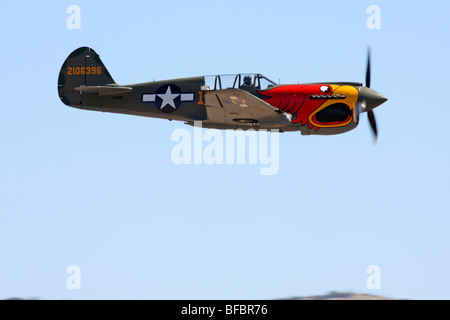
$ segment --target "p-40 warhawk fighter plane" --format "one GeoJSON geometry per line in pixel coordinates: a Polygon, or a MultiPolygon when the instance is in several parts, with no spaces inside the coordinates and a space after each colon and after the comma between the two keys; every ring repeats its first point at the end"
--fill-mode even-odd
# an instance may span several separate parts
{"type": "Polygon", "coordinates": [[[117,85],[95,51],[87,47],[81,47],[72,52],[65,61],[61,69],[58,80],[58,94],[64,104],[76,108],[99,111],[143,116],[182,121],[190,125],[200,121],[205,128],[228,129],[256,129],[277,130],[281,132],[299,131],[304,135],[327,135],[344,133],[353,129],[358,125],[361,113],[367,112],[370,124],[376,137],[377,131],[373,110],[388,99],[370,88],[370,51],[368,57],[365,87],[361,83],[347,82],[331,82],[285,85],[277,84],[260,74],[247,74],[203,76],[151,82],[129,85],[117,85]]]}

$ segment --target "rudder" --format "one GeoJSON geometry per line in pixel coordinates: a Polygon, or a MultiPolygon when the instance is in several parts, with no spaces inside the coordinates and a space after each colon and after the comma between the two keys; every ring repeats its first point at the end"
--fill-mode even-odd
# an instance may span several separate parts
{"type": "Polygon", "coordinates": [[[58,93],[60,98],[63,103],[69,106],[82,107],[86,102],[83,92],[74,89],[80,87],[97,86],[112,85],[116,85],[115,82],[101,60],[98,54],[92,49],[88,47],[80,47],[72,52],[67,58],[63,64],[59,74],[58,83],[58,93]]]}

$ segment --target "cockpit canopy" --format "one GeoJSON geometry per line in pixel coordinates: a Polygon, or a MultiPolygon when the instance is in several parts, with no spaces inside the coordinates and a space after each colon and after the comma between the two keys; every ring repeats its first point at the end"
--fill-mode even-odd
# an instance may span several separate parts
{"type": "Polygon", "coordinates": [[[276,85],[277,84],[273,81],[260,74],[246,73],[242,73],[238,74],[216,75],[208,76],[204,76],[205,81],[202,87],[203,90],[211,90],[234,89],[242,89],[248,91],[260,90],[264,90],[276,85]]]}

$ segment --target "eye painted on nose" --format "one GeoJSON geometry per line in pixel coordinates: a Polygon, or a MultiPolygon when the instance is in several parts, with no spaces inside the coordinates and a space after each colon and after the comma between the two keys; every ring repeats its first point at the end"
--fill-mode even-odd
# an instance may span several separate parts
{"type": "Polygon", "coordinates": [[[329,86],[323,85],[325,86],[321,86],[320,89],[323,93],[327,93],[331,92],[331,88],[329,86]]]}

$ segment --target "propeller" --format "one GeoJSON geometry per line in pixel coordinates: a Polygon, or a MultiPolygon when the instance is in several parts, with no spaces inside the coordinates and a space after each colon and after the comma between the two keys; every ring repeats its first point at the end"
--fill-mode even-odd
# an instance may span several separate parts
{"type": "Polygon", "coordinates": [[[355,105],[356,123],[359,123],[360,114],[367,111],[369,123],[373,133],[376,143],[378,136],[378,131],[373,109],[374,109],[388,100],[385,96],[374,90],[370,88],[371,84],[371,50],[368,46],[367,61],[367,65],[365,81],[365,86],[359,87],[359,96],[358,100],[355,105]]]}
{"type": "MultiPolygon", "coordinates": [[[[365,84],[367,88],[370,88],[371,82],[371,50],[369,46],[368,50],[367,61],[366,78],[366,82],[365,84]]],[[[375,139],[375,141],[377,141],[378,135],[377,127],[375,118],[373,110],[372,109],[367,112],[368,114],[368,119],[374,135],[375,139]]]]}

